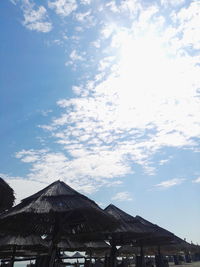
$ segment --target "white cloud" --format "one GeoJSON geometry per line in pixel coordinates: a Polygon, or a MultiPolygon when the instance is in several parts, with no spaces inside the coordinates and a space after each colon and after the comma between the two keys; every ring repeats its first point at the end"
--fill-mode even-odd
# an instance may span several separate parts
{"type": "Polygon", "coordinates": [[[184,1],[186,0],[161,0],[160,2],[162,3],[160,4],[166,7],[171,6],[178,6],[186,2],[184,1]]]}
{"type": "MultiPolygon", "coordinates": [[[[75,145],[70,144],[70,148],[69,151],[70,159],[63,153],[50,152],[46,150],[24,150],[17,153],[16,156],[18,158],[23,162],[30,163],[32,164],[30,171],[26,176],[28,180],[32,180],[40,182],[49,183],[59,179],[64,180],[68,184],[74,188],[83,192],[88,193],[92,193],[96,191],[99,187],[103,186],[111,186],[112,182],[107,181],[107,179],[115,177],[122,175],[127,172],[127,167],[121,163],[121,159],[116,152],[102,152],[100,155],[85,151],[80,145],[75,145]]],[[[113,185],[118,185],[122,182],[118,180],[117,181],[113,181],[113,185]]]]}
{"type": "Polygon", "coordinates": [[[90,2],[93,0],[80,0],[80,3],[84,5],[88,5],[92,3],[90,2]]]}
{"type": "Polygon", "coordinates": [[[118,7],[121,13],[122,12],[127,11],[132,15],[134,15],[138,13],[138,12],[141,8],[141,6],[140,1],[136,0],[124,0],[126,1],[122,1],[120,5],[118,7]]]}
{"type": "Polygon", "coordinates": [[[85,22],[89,23],[90,22],[94,19],[93,18],[91,15],[91,11],[89,10],[90,11],[80,13],[76,13],[75,16],[77,21],[81,22],[85,22]]]}
{"type": "Polygon", "coordinates": [[[42,155],[46,153],[48,151],[46,150],[40,150],[36,151],[32,149],[30,150],[23,150],[19,152],[17,152],[15,156],[23,162],[28,163],[36,162],[40,157],[42,155]]]}
{"type": "Polygon", "coordinates": [[[99,48],[100,48],[101,44],[101,41],[99,40],[97,40],[91,43],[94,47],[99,48]]]}
{"type": "Polygon", "coordinates": [[[166,188],[166,189],[174,186],[182,184],[186,179],[184,178],[176,178],[174,179],[169,180],[165,181],[164,181],[154,186],[161,188],[166,188]]]}
{"type": "Polygon", "coordinates": [[[194,181],[193,179],[193,183],[200,183],[200,177],[196,178],[194,181]]]}
{"type": "Polygon", "coordinates": [[[46,117],[47,116],[51,113],[54,112],[50,109],[46,110],[42,110],[41,113],[41,114],[46,117]]]}
{"type": "MultiPolygon", "coordinates": [[[[85,60],[84,55],[85,57],[85,53],[80,54],[75,48],[74,51],[73,49],[69,56],[70,60],[69,59],[66,63],[65,61],[65,66],[68,66],[73,65],[73,69],[77,68],[76,67],[76,61],[83,61],[85,60]]],[[[75,88],[77,88],[76,86],[75,88]]]]}
{"type": "Polygon", "coordinates": [[[120,11],[119,6],[118,8],[115,1],[111,1],[107,3],[106,6],[106,7],[110,8],[111,11],[115,13],[121,12],[120,11]]]}
{"type": "Polygon", "coordinates": [[[111,198],[112,200],[121,201],[129,201],[133,200],[129,193],[127,192],[118,192],[116,195],[111,198]]]}
{"type": "Polygon", "coordinates": [[[164,165],[170,161],[173,157],[172,156],[168,157],[167,159],[164,159],[159,161],[159,165],[164,165]]]}
{"type": "Polygon", "coordinates": [[[19,0],[8,0],[14,5],[16,5],[17,4],[19,0]]]}
{"type": "Polygon", "coordinates": [[[47,11],[44,6],[40,6],[36,8],[35,8],[33,4],[32,4],[27,0],[25,0],[23,6],[24,18],[23,25],[30,30],[34,30],[40,32],[48,32],[52,30],[52,26],[51,22],[49,22],[47,11]]]}
{"type": "Polygon", "coordinates": [[[110,37],[114,32],[116,29],[116,25],[112,24],[107,24],[106,26],[105,24],[101,31],[102,37],[104,37],[106,39],[110,37]]]}
{"type": "MultiPolygon", "coordinates": [[[[197,150],[198,143],[196,141],[200,136],[198,87],[200,83],[199,66],[199,56],[191,55],[186,48],[190,45],[195,48],[199,48],[199,25],[198,21],[199,7],[198,2],[193,2],[186,8],[174,12],[174,22],[167,26],[164,17],[160,15],[159,8],[155,5],[142,9],[139,1],[123,1],[121,5],[116,6],[116,2],[111,1],[105,5],[116,13],[116,17],[121,12],[130,13],[133,22],[130,27],[122,27],[113,21],[100,21],[99,39],[90,42],[103,53],[97,64],[98,71],[93,78],[71,88],[77,97],[69,99],[62,99],[57,103],[60,110],[60,115],[54,117],[50,123],[39,127],[50,132],[56,143],[62,152],[34,150],[20,151],[16,155],[21,161],[29,163],[31,168],[27,178],[45,182],[61,178],[74,187],[83,189],[90,193],[102,186],[111,186],[117,182],[112,178],[118,178],[134,172],[134,164],[139,164],[148,175],[153,175],[157,172],[151,157],[166,147],[197,150]],[[115,50],[117,62],[113,63],[112,58],[115,50]],[[133,15],[139,12],[137,19],[133,15]],[[104,43],[108,44],[106,49],[104,43]],[[109,71],[105,68],[111,67],[109,71]]],[[[55,9],[56,13],[63,16],[67,16],[77,9],[76,1],[60,1],[49,1],[49,7],[55,9]]],[[[87,55],[80,50],[79,41],[81,35],[69,36],[68,40],[77,41],[77,47],[73,49],[66,64],[74,67],[77,63],[86,62],[87,55]]],[[[169,187],[179,183],[181,179],[173,179],[159,183],[158,187],[169,187]]],[[[72,16],[82,22],[91,14],[87,13],[77,13],[72,16]]],[[[169,159],[161,158],[160,165],[166,163],[169,159]]],[[[36,14],[33,20],[40,20],[40,15],[36,14]]]]}
{"type": "Polygon", "coordinates": [[[63,16],[69,16],[72,12],[76,10],[78,6],[77,7],[77,3],[76,0],[57,0],[53,1],[49,1],[48,4],[49,8],[54,9],[57,14],[63,16]]]}
{"type": "Polygon", "coordinates": [[[81,54],[80,56],[76,50],[73,50],[70,54],[70,59],[74,61],[77,60],[82,60],[80,61],[84,60],[84,58],[81,54]]]}
{"type": "Polygon", "coordinates": [[[172,18],[173,16],[174,21],[179,25],[175,32],[176,36],[175,34],[174,40],[172,39],[179,48],[187,46],[189,47],[191,46],[195,49],[200,49],[200,41],[198,33],[199,33],[200,29],[200,3],[199,1],[195,1],[190,4],[187,8],[185,7],[176,13],[174,12],[172,18]],[[180,37],[176,37],[178,33],[180,37]]]}

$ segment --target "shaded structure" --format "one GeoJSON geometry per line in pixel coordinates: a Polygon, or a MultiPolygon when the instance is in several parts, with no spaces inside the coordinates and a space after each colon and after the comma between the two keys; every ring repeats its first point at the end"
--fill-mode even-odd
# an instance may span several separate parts
{"type": "Polygon", "coordinates": [[[108,206],[104,209],[105,211],[116,219],[118,223],[118,226],[111,232],[110,233],[110,238],[115,244],[116,245],[130,244],[131,243],[136,241],[134,240],[140,239],[143,237],[147,237],[151,235],[152,233],[152,229],[145,225],[140,222],[139,220],[123,211],[111,203],[109,206],[108,206]]]}
{"type": "Polygon", "coordinates": [[[152,233],[153,234],[148,237],[142,238],[139,240],[135,242],[141,244],[139,245],[150,246],[154,246],[159,245],[157,246],[163,245],[176,244],[180,242],[182,240],[169,231],[157,225],[152,223],[145,219],[137,215],[135,218],[142,224],[150,229],[151,229],[152,233]]]}
{"type": "MultiPolygon", "coordinates": [[[[110,234],[111,251],[110,256],[110,266],[114,267],[116,264],[116,257],[117,251],[116,246],[118,245],[122,245],[134,243],[137,240],[142,238],[146,238],[152,234],[152,229],[145,225],[140,222],[139,220],[132,216],[126,213],[112,204],[109,205],[109,206],[105,208],[106,212],[111,215],[117,220],[119,224],[116,229],[113,230],[110,234]]],[[[143,260],[143,253],[141,249],[142,258],[143,260]]],[[[142,266],[142,262],[141,265],[139,266],[142,266]]]]}
{"type": "Polygon", "coordinates": [[[142,257],[144,257],[144,253],[143,248],[152,247],[157,247],[157,251],[155,254],[155,258],[156,266],[159,267],[168,266],[168,265],[163,256],[161,253],[161,246],[167,245],[178,244],[182,240],[169,231],[155,224],[154,224],[139,216],[134,217],[140,221],[143,225],[149,227],[150,230],[151,228],[152,233],[153,234],[147,237],[143,237],[140,239],[136,240],[136,242],[132,245],[138,247],[138,245],[141,249],[141,258],[138,258],[140,262],[142,257]]]}
{"type": "MultiPolygon", "coordinates": [[[[113,229],[116,225],[116,220],[100,208],[96,203],[85,196],[79,193],[61,181],[56,181],[42,190],[25,199],[19,204],[0,216],[0,226],[4,233],[26,235],[32,234],[43,235],[50,235],[52,240],[52,246],[49,252],[49,256],[55,254],[56,248],[62,234],[64,234],[71,238],[83,235],[87,236],[90,240],[95,233],[101,233],[113,229]]],[[[54,259],[49,265],[49,266],[53,266],[54,259]]]]}
{"type": "Polygon", "coordinates": [[[13,206],[15,200],[14,191],[1,177],[0,180],[0,213],[5,210],[9,209],[10,208],[13,206]]]}
{"type": "MultiPolygon", "coordinates": [[[[120,224],[111,234],[112,238],[111,238],[114,245],[131,245],[140,248],[140,256],[136,256],[136,266],[145,266],[144,253],[143,247],[156,246],[157,248],[157,253],[156,257],[157,261],[157,266],[164,266],[160,250],[160,246],[163,245],[177,244],[180,240],[172,233],[150,222],[139,216],[134,217],[126,213],[115,206],[111,204],[105,210],[115,218],[120,224]]],[[[112,258],[114,258],[117,252],[113,247],[113,252],[112,258]]],[[[115,266],[114,262],[111,266],[115,266]]]]}
{"type": "Polygon", "coordinates": [[[22,236],[15,236],[7,235],[5,236],[0,238],[0,257],[1,259],[5,259],[10,262],[10,266],[14,266],[15,257],[19,255],[25,257],[36,256],[40,253],[47,253],[48,251],[48,243],[38,236],[32,235],[24,237],[22,236]]]}

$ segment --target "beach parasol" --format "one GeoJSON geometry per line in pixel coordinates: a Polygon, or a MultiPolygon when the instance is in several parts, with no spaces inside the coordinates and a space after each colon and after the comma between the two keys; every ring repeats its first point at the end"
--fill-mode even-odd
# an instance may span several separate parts
{"type": "Polygon", "coordinates": [[[152,223],[145,219],[137,215],[135,218],[142,224],[152,230],[152,235],[147,237],[142,238],[138,240],[137,239],[135,245],[139,244],[145,246],[159,246],[163,245],[176,244],[180,242],[182,240],[169,231],[157,225],[152,223]]]}
{"type": "Polygon", "coordinates": [[[129,244],[133,242],[135,242],[136,239],[149,236],[152,232],[150,228],[149,227],[142,224],[139,220],[123,211],[111,203],[109,206],[108,206],[104,209],[105,211],[116,219],[118,223],[118,225],[110,234],[110,235],[117,246],[118,245],[129,244]]]}
{"type": "Polygon", "coordinates": [[[12,207],[14,203],[15,199],[14,192],[12,188],[1,178],[0,179],[0,214],[3,211],[12,207]]]}
{"type": "Polygon", "coordinates": [[[66,233],[69,235],[94,232],[99,232],[110,229],[116,224],[116,221],[99,207],[96,203],[85,196],[79,193],[61,181],[56,181],[37,193],[21,201],[22,202],[0,216],[0,226],[3,231],[24,234],[38,234],[45,235],[43,234],[53,235],[58,232],[66,233]]]}
{"type": "Polygon", "coordinates": [[[79,193],[61,181],[56,181],[42,190],[31,196],[25,199],[19,204],[0,216],[0,228],[6,233],[17,233],[23,235],[33,234],[48,235],[52,236],[53,246],[56,246],[59,240],[61,235],[66,234],[69,236],[77,236],[83,234],[89,235],[94,233],[112,229],[116,225],[116,221],[98,206],[96,203],[85,196],[79,193]]]}
{"type": "Polygon", "coordinates": [[[38,236],[32,235],[24,237],[19,235],[15,236],[7,235],[0,237],[0,257],[11,257],[10,262],[10,266],[14,265],[15,256],[26,256],[31,254],[32,256],[35,255],[35,257],[38,253],[38,251],[43,252],[45,251],[47,254],[48,248],[48,243],[38,236]]]}
{"type": "Polygon", "coordinates": [[[145,219],[139,216],[136,216],[135,218],[140,221],[143,225],[149,227],[151,230],[152,228],[152,234],[151,236],[142,238],[138,240],[136,240],[135,244],[132,245],[136,246],[140,246],[142,254],[143,247],[150,247],[157,246],[157,254],[155,257],[156,262],[156,266],[160,267],[164,265],[164,259],[162,255],[161,254],[160,248],[164,245],[177,244],[180,242],[180,239],[172,233],[169,231],[157,225],[152,223],[145,219]]]}
{"type": "Polygon", "coordinates": [[[116,253],[117,253],[116,245],[119,245],[130,244],[136,241],[135,240],[143,238],[151,235],[152,233],[152,229],[147,226],[146,226],[139,221],[139,220],[123,211],[117,207],[112,204],[109,205],[109,206],[105,208],[106,212],[111,215],[118,221],[118,225],[116,229],[115,229],[110,233],[111,249],[110,257],[111,261],[110,266],[115,266],[116,253]]]}

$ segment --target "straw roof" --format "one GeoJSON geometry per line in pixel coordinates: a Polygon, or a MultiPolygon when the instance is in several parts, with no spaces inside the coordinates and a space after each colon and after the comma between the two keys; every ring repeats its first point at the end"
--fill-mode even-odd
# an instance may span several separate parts
{"type": "Polygon", "coordinates": [[[111,237],[115,240],[116,244],[125,244],[130,243],[134,240],[138,238],[143,238],[141,237],[147,236],[151,234],[149,227],[144,225],[138,220],[134,217],[126,213],[112,204],[109,205],[109,206],[105,208],[106,212],[111,215],[118,221],[119,225],[116,229],[111,232],[111,237]]]}
{"type": "Polygon", "coordinates": [[[147,237],[141,238],[141,239],[136,241],[135,246],[139,245],[137,244],[146,246],[163,245],[176,244],[180,242],[181,239],[179,238],[169,231],[157,225],[152,223],[145,219],[137,215],[135,218],[140,221],[140,223],[152,230],[152,235],[147,237]]]}
{"type": "Polygon", "coordinates": [[[11,256],[13,256],[13,250],[15,255],[15,256],[19,256],[23,257],[30,256],[36,256],[39,254],[43,253],[47,254],[48,250],[49,244],[40,237],[38,236],[33,235],[25,237],[21,236],[15,236],[7,235],[5,236],[0,238],[0,258],[5,258],[11,256]]]}
{"type": "Polygon", "coordinates": [[[85,196],[79,193],[61,181],[56,181],[42,190],[31,196],[25,199],[19,204],[0,216],[0,226],[3,231],[18,233],[23,235],[26,234],[54,234],[55,232],[71,234],[71,235],[83,233],[89,233],[101,231],[108,229],[113,228],[116,223],[114,219],[101,209],[96,203],[85,196]],[[23,222],[23,228],[21,226],[23,222]]]}
{"type": "Polygon", "coordinates": [[[81,251],[85,251],[89,249],[96,250],[106,249],[110,248],[110,244],[109,246],[105,241],[97,241],[85,242],[70,240],[69,238],[67,239],[62,239],[57,245],[58,248],[69,251],[77,251],[75,250],[81,251]]]}
{"type": "Polygon", "coordinates": [[[26,249],[24,248],[30,249],[37,248],[46,248],[48,247],[48,243],[39,236],[33,235],[28,236],[24,237],[19,235],[15,236],[7,235],[1,238],[0,239],[0,250],[5,249],[7,249],[14,246],[16,247],[26,249]]]}
{"type": "Polygon", "coordinates": [[[1,212],[12,207],[14,203],[15,199],[14,192],[12,188],[1,178],[0,179],[0,212],[1,212]]]}

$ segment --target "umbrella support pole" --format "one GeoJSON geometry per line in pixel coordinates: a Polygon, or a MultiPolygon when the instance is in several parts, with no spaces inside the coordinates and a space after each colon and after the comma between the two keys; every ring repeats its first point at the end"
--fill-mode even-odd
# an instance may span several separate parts
{"type": "Polygon", "coordinates": [[[114,241],[112,239],[111,244],[110,259],[110,265],[109,263],[110,266],[108,267],[116,267],[116,253],[117,251],[116,246],[114,241]]]}
{"type": "Polygon", "coordinates": [[[52,250],[52,254],[50,255],[49,266],[50,267],[54,267],[55,265],[56,254],[56,250],[55,246],[52,250]]]}
{"type": "Polygon", "coordinates": [[[156,267],[161,267],[165,266],[164,260],[163,259],[163,255],[161,254],[160,245],[158,248],[158,253],[155,257],[156,265],[156,267]]]}
{"type": "Polygon", "coordinates": [[[11,259],[9,266],[10,267],[14,267],[15,256],[16,250],[16,246],[13,246],[13,251],[11,259]]]}
{"type": "Polygon", "coordinates": [[[144,255],[143,246],[142,244],[140,247],[140,256],[136,256],[136,267],[146,267],[144,255]]]}

